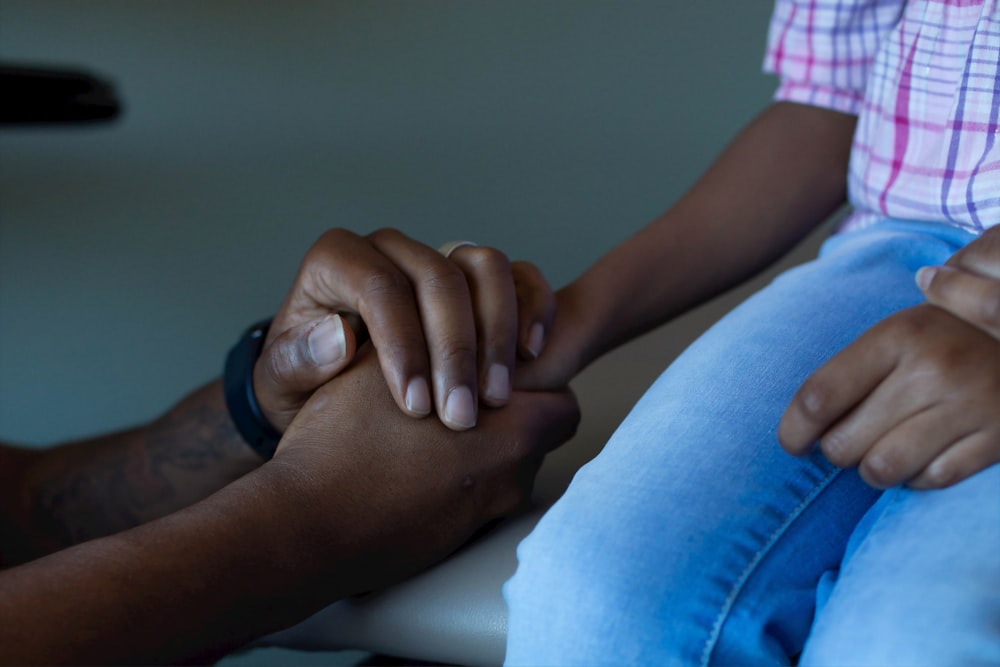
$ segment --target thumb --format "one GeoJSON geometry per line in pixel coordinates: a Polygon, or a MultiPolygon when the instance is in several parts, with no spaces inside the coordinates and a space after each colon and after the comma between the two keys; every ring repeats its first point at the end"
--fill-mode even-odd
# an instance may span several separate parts
{"type": "Polygon", "coordinates": [[[567,389],[559,392],[525,392],[515,391],[512,396],[511,406],[523,406],[527,411],[528,429],[536,435],[533,446],[543,453],[556,449],[574,436],[579,425],[581,415],[578,402],[573,392],[567,389]]]}
{"type": "Polygon", "coordinates": [[[264,415],[276,429],[283,432],[298,411],[314,391],[340,373],[353,359],[356,347],[356,339],[352,330],[339,314],[331,314],[324,317],[297,325],[281,333],[266,345],[254,369],[254,391],[264,415]]]}

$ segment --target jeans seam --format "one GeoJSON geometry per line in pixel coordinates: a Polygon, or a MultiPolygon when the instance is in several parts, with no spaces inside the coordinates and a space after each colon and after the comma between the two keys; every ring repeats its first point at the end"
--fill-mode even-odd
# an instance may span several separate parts
{"type": "Polygon", "coordinates": [[[708,667],[711,656],[716,647],[724,624],[729,615],[736,600],[750,577],[763,558],[790,526],[812,502],[833,480],[842,470],[834,469],[817,485],[813,489],[772,533],[764,544],[757,552],[737,578],[732,587],[717,616],[703,649],[700,663],[700,667],[708,667]]]}

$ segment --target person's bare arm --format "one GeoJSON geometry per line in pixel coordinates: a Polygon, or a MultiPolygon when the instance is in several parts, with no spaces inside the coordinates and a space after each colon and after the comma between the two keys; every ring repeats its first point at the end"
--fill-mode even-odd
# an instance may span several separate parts
{"type": "Polygon", "coordinates": [[[368,353],[342,375],[317,391],[290,425],[273,460],[195,505],[140,527],[72,547],[0,573],[0,663],[144,664],[212,659],[259,636],[289,626],[336,599],[389,585],[447,555],[489,520],[512,511],[530,497],[531,481],[546,451],[572,435],[579,417],[570,394],[513,394],[505,409],[485,411],[477,429],[456,433],[437,420],[413,420],[397,408],[373,354],[368,353]]]}
{"type": "Polygon", "coordinates": [[[844,203],[850,146],[857,118],[810,106],[781,102],[773,104],[747,125],[684,197],[649,225],[605,255],[576,280],[558,292],[558,314],[541,359],[519,371],[517,378],[521,386],[558,386],[601,354],[746,280],[780,257],[844,203]]]}
{"type": "MultiPolygon", "coordinates": [[[[415,378],[434,388],[441,419],[452,428],[465,428],[475,421],[475,400],[464,402],[469,423],[461,426],[444,414],[449,388],[464,383],[475,389],[479,381],[484,402],[497,407],[507,402],[516,349],[525,346],[531,324],[552,315],[551,293],[538,271],[524,263],[511,263],[500,252],[487,248],[463,248],[450,258],[393,230],[382,230],[363,238],[345,230],[330,230],[311,247],[270,329],[268,341],[254,370],[254,389],[262,410],[276,431],[282,432],[315,390],[340,372],[353,360],[357,342],[344,314],[371,335],[398,405],[404,400],[406,382],[415,378]],[[515,298],[515,283],[529,286],[534,301],[515,298]],[[450,360],[446,368],[426,362],[450,360]]],[[[219,380],[191,393],[162,417],[143,427],[37,451],[0,447],[0,567],[20,563],[82,541],[128,529],[190,505],[257,467],[263,461],[243,442],[230,420],[219,380]]]]}
{"type": "Polygon", "coordinates": [[[260,465],[262,461],[242,439],[230,421],[219,380],[192,392],[162,417],[142,427],[47,449],[34,451],[11,448],[3,448],[2,474],[4,482],[0,496],[4,519],[0,529],[0,565],[18,564],[77,543],[137,526],[193,504],[260,465]]]}

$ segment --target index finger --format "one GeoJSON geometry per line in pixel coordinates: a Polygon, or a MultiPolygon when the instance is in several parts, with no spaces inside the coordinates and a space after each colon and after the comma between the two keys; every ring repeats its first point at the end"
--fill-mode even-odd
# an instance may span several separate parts
{"type": "Polygon", "coordinates": [[[955,266],[946,265],[939,267],[923,267],[917,274],[917,281],[929,303],[939,306],[972,325],[1000,339],[1000,279],[995,279],[955,266]]]}
{"type": "Polygon", "coordinates": [[[953,254],[946,264],[949,266],[964,269],[988,278],[1000,280],[1000,227],[993,227],[983,232],[981,236],[953,254]]]}
{"type": "Polygon", "coordinates": [[[812,374],[794,395],[778,426],[778,439],[783,448],[791,454],[800,455],[807,454],[818,439],[865,399],[889,374],[896,365],[898,353],[889,342],[890,338],[881,324],[868,331],[812,374]]]}
{"type": "Polygon", "coordinates": [[[307,254],[293,289],[274,321],[293,325],[299,320],[313,318],[330,312],[353,313],[360,315],[378,351],[386,381],[397,405],[406,413],[419,417],[429,414],[432,407],[428,382],[430,364],[421,319],[409,279],[392,261],[368,240],[346,230],[337,229],[326,232],[307,254]]]}

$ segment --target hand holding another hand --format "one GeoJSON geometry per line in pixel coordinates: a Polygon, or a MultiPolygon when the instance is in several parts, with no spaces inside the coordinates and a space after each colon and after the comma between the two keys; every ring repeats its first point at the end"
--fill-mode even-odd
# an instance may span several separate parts
{"type": "Polygon", "coordinates": [[[254,376],[255,393],[267,419],[282,432],[315,390],[342,371],[353,360],[359,336],[369,336],[376,349],[389,389],[398,407],[411,417],[423,417],[434,411],[448,428],[462,430],[476,425],[479,401],[494,408],[508,403],[516,358],[537,357],[554,314],[554,296],[539,271],[527,262],[510,262],[501,252],[487,247],[467,246],[456,249],[448,258],[394,230],[381,230],[364,237],[339,228],[326,232],[306,254],[295,281],[272,324],[254,376]]]}
{"type": "Polygon", "coordinates": [[[330,570],[330,563],[340,563],[352,576],[350,588],[336,594],[350,594],[386,586],[448,555],[487,521],[511,513],[529,500],[534,477],[546,453],[573,436],[580,414],[571,393],[512,393],[506,409],[485,411],[476,430],[455,433],[436,420],[411,420],[395,406],[371,346],[363,346],[355,364],[313,394],[286,431],[276,455],[264,468],[281,476],[282,501],[289,520],[299,522],[303,550],[317,554],[316,568],[330,570]]]}

